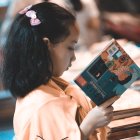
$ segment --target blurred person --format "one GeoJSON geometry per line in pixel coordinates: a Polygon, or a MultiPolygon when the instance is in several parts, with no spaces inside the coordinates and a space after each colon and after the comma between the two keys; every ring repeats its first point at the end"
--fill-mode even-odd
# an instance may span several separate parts
{"type": "Polygon", "coordinates": [[[80,35],[79,40],[78,42],[80,47],[83,46],[86,48],[89,48],[93,43],[98,42],[101,40],[101,32],[100,13],[96,4],[95,0],[58,0],[49,0],[52,2],[57,3],[57,4],[66,8],[71,11],[75,12],[77,20],[78,26],[79,24],[80,31],[80,35]]]}
{"type": "Polygon", "coordinates": [[[69,0],[71,3],[73,8],[76,12],[77,20],[80,30],[80,34],[79,41],[80,44],[86,46],[87,48],[91,46],[92,44],[101,40],[101,36],[100,21],[100,14],[96,4],[94,0],[69,0]]]}

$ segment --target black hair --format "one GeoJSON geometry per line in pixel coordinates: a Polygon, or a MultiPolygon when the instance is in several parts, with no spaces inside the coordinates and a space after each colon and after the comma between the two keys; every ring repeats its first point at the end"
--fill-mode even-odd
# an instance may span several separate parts
{"type": "Polygon", "coordinates": [[[52,77],[52,70],[53,72],[52,62],[47,44],[43,40],[44,37],[47,37],[52,44],[58,43],[64,40],[70,33],[69,29],[75,22],[75,17],[65,9],[53,3],[47,2],[43,2],[32,6],[30,10],[35,10],[37,17],[42,23],[33,27],[30,23],[30,18],[25,15],[18,14],[13,23],[10,30],[6,43],[4,50],[3,79],[3,84],[5,89],[9,89],[13,96],[18,97],[22,97],[26,96],[29,92],[33,90],[39,86],[48,82],[52,77]]]}
{"type": "Polygon", "coordinates": [[[83,5],[81,1],[82,0],[70,0],[70,2],[72,5],[74,10],[78,12],[82,10],[83,9],[83,5]]]}

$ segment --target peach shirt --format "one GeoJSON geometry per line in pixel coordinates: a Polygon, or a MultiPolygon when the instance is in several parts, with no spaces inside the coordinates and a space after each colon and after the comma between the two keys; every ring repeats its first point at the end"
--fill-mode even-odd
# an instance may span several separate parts
{"type": "MultiPolygon", "coordinates": [[[[81,135],[79,127],[80,122],[81,122],[88,112],[92,107],[91,103],[89,102],[88,98],[86,98],[81,90],[75,86],[71,85],[65,81],[59,78],[53,78],[53,79],[49,81],[46,85],[42,85],[28,94],[28,95],[23,98],[18,98],[16,103],[16,107],[14,117],[14,126],[15,136],[16,140],[71,140],[81,140],[81,135]],[[59,87],[61,86],[66,87],[65,90],[61,90],[63,89],[59,87]]],[[[96,134],[93,134],[91,140],[95,140],[97,139],[96,134]]],[[[105,140],[104,136],[105,136],[103,131],[101,140],[105,140]]],[[[104,129],[100,130],[104,131],[104,129]]]]}

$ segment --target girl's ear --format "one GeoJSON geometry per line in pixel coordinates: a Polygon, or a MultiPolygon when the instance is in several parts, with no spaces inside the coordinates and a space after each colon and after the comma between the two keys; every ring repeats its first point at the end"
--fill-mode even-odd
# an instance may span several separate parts
{"type": "Polygon", "coordinates": [[[50,42],[48,38],[46,37],[44,37],[43,40],[46,45],[49,45],[49,41],[50,42]]]}
{"type": "Polygon", "coordinates": [[[51,48],[51,44],[50,40],[46,37],[43,38],[44,43],[49,47],[47,48],[51,48]]]}

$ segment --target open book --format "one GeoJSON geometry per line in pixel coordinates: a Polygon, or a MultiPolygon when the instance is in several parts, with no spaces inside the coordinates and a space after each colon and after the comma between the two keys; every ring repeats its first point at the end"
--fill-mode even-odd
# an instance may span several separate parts
{"type": "Polygon", "coordinates": [[[131,84],[139,78],[140,78],[140,69],[137,65],[124,50],[117,42],[115,39],[112,39],[105,49],[83,70],[81,74],[74,79],[74,81],[85,93],[96,105],[100,105],[110,98],[115,96],[119,96],[124,93],[125,90],[129,88],[131,84]]]}

